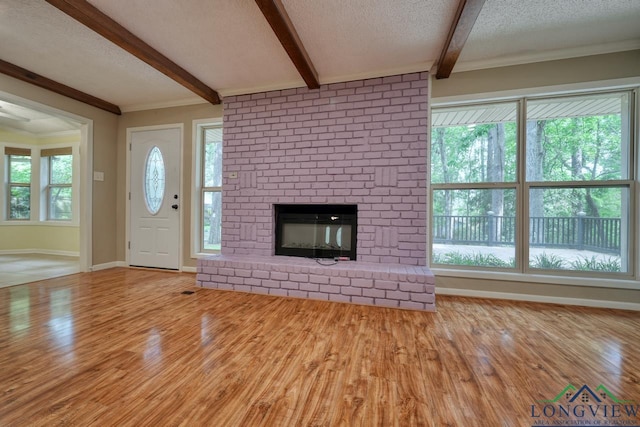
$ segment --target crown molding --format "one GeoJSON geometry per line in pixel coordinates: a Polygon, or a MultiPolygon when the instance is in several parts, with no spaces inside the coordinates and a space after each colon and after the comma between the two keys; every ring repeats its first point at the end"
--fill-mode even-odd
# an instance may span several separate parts
{"type": "Polygon", "coordinates": [[[461,61],[456,64],[453,73],[511,66],[533,63],[597,55],[640,49],[640,40],[629,40],[624,42],[585,46],[541,52],[536,52],[519,55],[515,55],[474,61],[461,61]]]}

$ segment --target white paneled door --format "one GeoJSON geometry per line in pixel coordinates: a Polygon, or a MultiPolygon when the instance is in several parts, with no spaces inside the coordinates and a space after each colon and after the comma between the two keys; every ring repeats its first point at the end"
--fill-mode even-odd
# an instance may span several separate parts
{"type": "Polygon", "coordinates": [[[154,130],[136,130],[130,132],[130,260],[129,265],[136,266],[175,269],[179,269],[180,216],[179,211],[182,207],[180,195],[180,165],[182,128],[170,128],[154,130]]]}

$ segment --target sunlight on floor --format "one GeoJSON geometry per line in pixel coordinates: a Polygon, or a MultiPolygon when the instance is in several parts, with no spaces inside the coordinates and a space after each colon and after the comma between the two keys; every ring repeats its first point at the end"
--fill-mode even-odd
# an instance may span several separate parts
{"type": "Polygon", "coordinates": [[[0,288],[10,286],[77,273],[80,271],[79,258],[75,257],[55,255],[33,254],[4,254],[0,256],[0,288]]]}

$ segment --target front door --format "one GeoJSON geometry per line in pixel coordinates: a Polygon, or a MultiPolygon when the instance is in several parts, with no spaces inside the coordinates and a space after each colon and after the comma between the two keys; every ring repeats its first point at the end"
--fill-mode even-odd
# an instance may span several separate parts
{"type": "Polygon", "coordinates": [[[180,191],[181,127],[155,130],[135,130],[130,132],[130,201],[130,265],[171,269],[179,269],[180,216],[178,211],[181,207],[180,191]]]}

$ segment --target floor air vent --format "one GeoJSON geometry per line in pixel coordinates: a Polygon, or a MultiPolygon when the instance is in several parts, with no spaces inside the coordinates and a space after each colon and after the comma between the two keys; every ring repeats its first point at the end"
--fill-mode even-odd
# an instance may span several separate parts
{"type": "Polygon", "coordinates": [[[180,293],[186,295],[190,295],[196,292],[194,291],[186,290],[180,293]]]}

